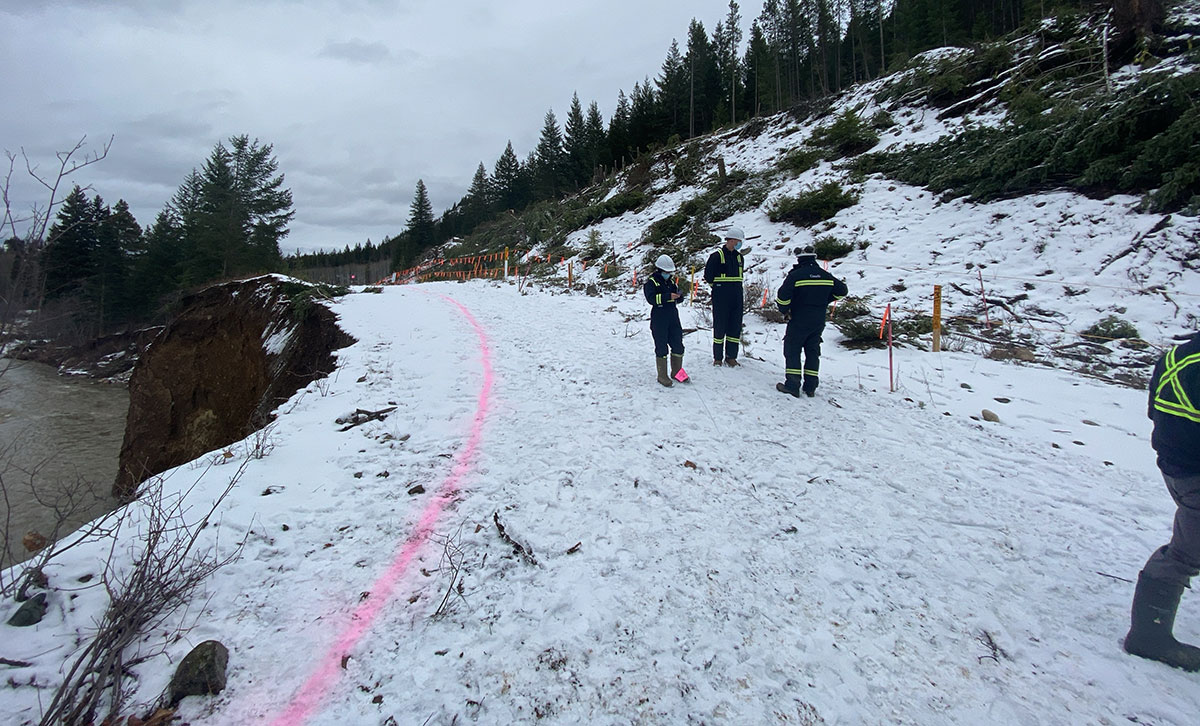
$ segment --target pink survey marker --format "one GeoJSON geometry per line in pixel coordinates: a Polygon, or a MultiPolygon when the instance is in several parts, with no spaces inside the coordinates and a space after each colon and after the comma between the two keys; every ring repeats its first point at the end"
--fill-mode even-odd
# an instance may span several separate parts
{"type": "Polygon", "coordinates": [[[371,595],[354,610],[348,623],[328,651],[321,658],[315,671],[297,691],[285,710],[272,721],[273,726],[300,726],[317,710],[340,677],[342,657],[350,653],[368,632],[376,619],[390,601],[398,584],[418,550],[427,542],[441,513],[456,495],[461,481],[468,472],[482,436],[483,424],[488,410],[493,378],[490,350],[484,330],[464,305],[446,295],[440,297],[457,307],[476,332],[481,353],[482,383],[468,439],[456,456],[451,470],[424,511],[417,525],[407,538],[400,542],[392,562],[375,582],[370,591],[371,595]]]}

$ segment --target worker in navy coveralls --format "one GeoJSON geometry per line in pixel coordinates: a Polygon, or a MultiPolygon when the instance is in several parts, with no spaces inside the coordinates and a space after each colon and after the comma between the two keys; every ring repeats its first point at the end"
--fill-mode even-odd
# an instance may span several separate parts
{"type": "Polygon", "coordinates": [[[740,365],[737,360],[742,329],[744,257],[739,250],[745,239],[745,233],[739,228],[734,227],[725,232],[723,246],[711,254],[705,265],[704,278],[712,287],[713,351],[713,365],[725,364],[731,367],[740,365]]]}
{"type": "Polygon", "coordinates": [[[788,319],[784,340],[785,382],[775,385],[778,391],[799,397],[801,389],[808,397],[814,397],[819,379],[821,334],[825,326],[826,310],[830,302],[839,300],[849,294],[846,284],[819,266],[811,246],[797,252],[797,262],[789,272],[778,292],[776,301],[778,308],[788,319]]]}
{"type": "MultiPolygon", "coordinates": [[[[668,274],[675,271],[676,267],[671,258],[664,254],[657,258],[655,271],[647,280],[643,287],[644,294],[651,307],[650,326],[655,346],[657,377],[658,383],[671,388],[674,378],[682,368],[684,350],[681,325],[676,302],[682,297],[676,284],[668,274]],[[670,371],[668,375],[668,347],[671,353],[670,371]]],[[[689,382],[686,376],[682,382],[689,382]]]]}
{"type": "Polygon", "coordinates": [[[1123,644],[1127,652],[1191,672],[1200,672],[1200,648],[1177,641],[1173,635],[1175,617],[1183,593],[1200,570],[1200,408],[1200,335],[1198,331],[1186,342],[1174,347],[1157,362],[1150,381],[1148,413],[1153,422],[1152,445],[1157,454],[1157,463],[1176,507],[1171,540],[1152,554],[1139,574],[1132,605],[1130,630],[1123,644]]]}

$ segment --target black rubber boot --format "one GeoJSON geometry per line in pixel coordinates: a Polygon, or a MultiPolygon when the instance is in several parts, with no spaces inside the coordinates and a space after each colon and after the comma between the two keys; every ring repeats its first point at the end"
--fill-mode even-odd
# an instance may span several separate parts
{"type": "Polygon", "coordinates": [[[799,397],[799,391],[788,387],[785,383],[776,383],[776,390],[783,393],[788,394],[794,397],[799,397]]]}
{"type": "Polygon", "coordinates": [[[1177,609],[1185,586],[1148,578],[1140,572],[1134,596],[1131,615],[1131,628],[1124,641],[1124,648],[1128,653],[1163,663],[1190,672],[1200,672],[1200,648],[1179,642],[1173,636],[1173,627],[1177,609]]]}
{"type": "Polygon", "coordinates": [[[666,387],[672,387],[673,383],[668,373],[668,361],[665,356],[656,358],[657,380],[660,384],[666,387]]]}

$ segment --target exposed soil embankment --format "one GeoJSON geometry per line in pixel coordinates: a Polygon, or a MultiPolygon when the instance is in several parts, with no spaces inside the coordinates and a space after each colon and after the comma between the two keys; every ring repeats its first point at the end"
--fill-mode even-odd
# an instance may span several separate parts
{"type": "Polygon", "coordinates": [[[116,496],[129,496],[147,478],[239,440],[270,422],[272,410],[303,386],[335,370],[334,351],[355,341],[336,326],[336,317],[326,307],[313,303],[310,287],[303,283],[270,276],[215,285],[185,299],[180,314],[160,332],[139,360],[130,379],[130,405],[117,476],[112,490],[116,496]]]}

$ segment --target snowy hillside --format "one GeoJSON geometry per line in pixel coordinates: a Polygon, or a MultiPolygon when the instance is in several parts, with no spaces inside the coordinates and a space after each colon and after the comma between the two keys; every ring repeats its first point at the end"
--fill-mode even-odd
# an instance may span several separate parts
{"type": "MultiPolygon", "coordinates": [[[[201,592],[133,648],[136,700],[121,713],[138,713],[161,692],[180,658],[203,639],[218,639],[230,648],[228,686],[217,698],[185,698],[178,715],[192,724],[712,723],[869,724],[1192,724],[1200,702],[1194,677],[1121,653],[1134,577],[1149,552],[1168,538],[1172,508],[1152,461],[1143,393],[1050,369],[1017,367],[967,354],[898,350],[899,391],[888,393],[886,351],[846,351],[828,339],[818,398],[797,400],[772,390],[782,373],[780,326],[751,320],[742,369],[711,368],[703,330],[685,337],[693,383],[665,389],[655,384],[645,302],[631,294],[607,300],[479,281],[395,287],[344,297],[332,307],[358,343],[339,352],[339,371],[289,400],[270,432],[168,474],[164,491],[185,493],[189,514],[198,519],[242,464],[239,480],[199,541],[226,554],[244,540],[239,558],[205,580],[201,592]],[[388,418],[341,431],[339,416],[392,407],[388,418]],[[984,406],[999,414],[999,424],[977,420],[984,406]]],[[[64,553],[49,570],[50,613],[37,627],[4,629],[3,657],[33,664],[10,670],[0,701],[3,723],[33,723],[108,599],[90,576],[101,575],[109,545],[95,542],[64,553]]],[[[1186,597],[1175,632],[1194,641],[1200,636],[1200,606],[1186,597]]],[[[118,546],[114,572],[128,568],[136,537],[118,546]]],[[[683,308],[685,329],[701,323],[702,308],[683,308]]]]}
{"type": "MultiPolygon", "coordinates": [[[[794,248],[830,237],[851,250],[830,264],[877,323],[886,306],[919,328],[932,315],[933,285],[942,285],[948,345],[953,349],[1070,369],[1142,386],[1150,366],[1173,335],[1200,328],[1200,222],[1195,205],[1181,213],[1144,213],[1143,198],[1123,194],[1095,200],[1065,189],[983,203],[931,192],[874,173],[863,175],[852,155],[812,160],[798,171],[785,168],[789,154],[820,155],[818,139],[846,112],[875,127],[879,140],[872,153],[912,148],[970,129],[998,127],[1012,116],[1010,107],[996,97],[999,83],[978,98],[946,108],[932,107],[917,90],[901,94],[909,79],[971,54],[961,49],[941,49],[921,55],[910,70],[858,86],[823,105],[783,113],[659,151],[566,204],[560,219],[538,208],[500,240],[471,238],[442,250],[449,255],[529,248],[520,261],[536,277],[566,285],[569,262],[573,279],[605,290],[631,284],[632,273],[647,274],[651,260],[665,251],[685,270],[700,268],[718,240],[709,233],[736,225],[759,239],[749,242],[750,281],[774,291],[792,264],[794,248]],[[807,225],[770,221],[773,204],[832,183],[856,200],[827,220],[807,225]],[[593,224],[573,226],[571,212],[593,217],[604,203],[629,194],[644,195],[645,204],[593,224]]],[[[1123,67],[1111,76],[1115,89],[1154,78],[1196,76],[1195,55],[1178,53],[1157,65],[1123,67]]],[[[1079,36],[1045,48],[1031,37],[1010,42],[1015,64],[1036,51],[1051,54],[1100,42],[1099,24],[1075,30],[1079,36]]],[[[1197,39],[1197,2],[1172,5],[1173,43],[1187,48],[1197,39]]],[[[1098,71],[1085,79],[1046,81],[1046,94],[1084,82],[1102,90],[1104,82],[1098,71]]],[[[929,347],[928,334],[905,337],[905,344],[929,347]]]]}

